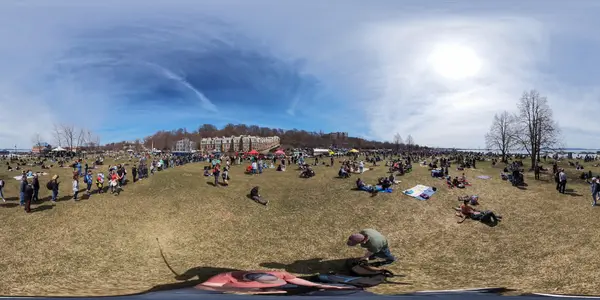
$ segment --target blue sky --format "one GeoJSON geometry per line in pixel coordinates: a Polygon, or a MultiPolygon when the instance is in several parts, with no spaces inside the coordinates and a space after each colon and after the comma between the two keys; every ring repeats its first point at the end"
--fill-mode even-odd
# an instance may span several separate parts
{"type": "Polygon", "coordinates": [[[565,146],[599,148],[600,129],[593,125],[595,108],[600,102],[599,36],[595,32],[600,26],[600,3],[593,1],[395,1],[391,0],[369,1],[184,0],[26,1],[0,1],[0,54],[3,60],[0,69],[0,147],[28,147],[37,133],[52,143],[52,124],[67,123],[93,130],[105,142],[143,137],[157,130],[185,127],[192,130],[201,124],[243,123],[288,129],[295,128],[318,131],[348,131],[352,135],[381,140],[391,140],[396,131],[404,137],[411,133],[417,143],[433,146],[460,147],[482,147],[493,114],[505,109],[512,111],[522,91],[535,88],[547,97],[562,128],[565,146]]]}

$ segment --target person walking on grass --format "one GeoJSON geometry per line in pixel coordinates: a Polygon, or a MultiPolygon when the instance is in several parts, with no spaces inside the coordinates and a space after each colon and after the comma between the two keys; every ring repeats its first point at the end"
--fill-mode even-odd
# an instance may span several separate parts
{"type": "Polygon", "coordinates": [[[30,208],[33,196],[34,191],[32,185],[28,184],[29,185],[26,185],[24,194],[25,200],[25,202],[24,209],[26,213],[30,213],[31,212],[31,208],[30,208]]]}
{"type": "Polygon", "coordinates": [[[373,260],[379,258],[384,259],[384,261],[373,264],[373,265],[378,267],[390,264],[396,261],[396,258],[391,253],[389,248],[387,239],[380,233],[374,229],[365,229],[357,233],[350,235],[347,241],[347,245],[352,247],[353,246],[359,245],[363,248],[367,249],[366,253],[359,259],[364,260],[373,260]]]}
{"type": "Polygon", "coordinates": [[[76,173],[78,174],[74,174],[73,177],[72,187],[73,191],[73,197],[74,201],[78,201],[79,185],[79,180],[78,182],[79,176],[79,172],[76,173]]]}
{"type": "Polygon", "coordinates": [[[5,181],[2,179],[0,179],[0,199],[4,202],[6,202],[6,198],[5,200],[3,193],[3,189],[5,184],[5,181]]]}
{"type": "Polygon", "coordinates": [[[39,192],[40,186],[38,176],[39,175],[35,174],[33,176],[32,184],[33,192],[32,201],[35,202],[39,202],[39,192]]]}
{"type": "Polygon", "coordinates": [[[589,183],[591,188],[592,202],[592,206],[596,206],[597,202],[598,194],[600,191],[600,183],[599,183],[597,178],[595,177],[594,176],[591,180],[591,182],[588,181],[588,185],[589,183]]]}
{"type": "Polygon", "coordinates": [[[133,165],[132,168],[131,173],[132,171],[132,179],[134,183],[137,181],[137,169],[135,165],[133,165]]]}
{"type": "Polygon", "coordinates": [[[567,177],[565,171],[564,173],[564,169],[561,168],[558,176],[559,178],[559,192],[563,194],[565,193],[566,185],[567,181],[567,177]]]}
{"type": "Polygon", "coordinates": [[[91,194],[91,190],[93,182],[93,175],[91,170],[88,170],[84,178],[84,183],[86,183],[86,192],[88,196],[88,198],[91,194]]]}
{"type": "Polygon", "coordinates": [[[23,175],[21,179],[19,193],[20,191],[20,204],[21,206],[25,206],[25,190],[28,184],[27,177],[26,175],[23,175]]]}
{"type": "Polygon", "coordinates": [[[51,187],[52,193],[52,194],[51,200],[54,205],[57,201],[59,192],[59,184],[58,180],[59,176],[58,175],[54,175],[48,185],[48,187],[51,187]]]}

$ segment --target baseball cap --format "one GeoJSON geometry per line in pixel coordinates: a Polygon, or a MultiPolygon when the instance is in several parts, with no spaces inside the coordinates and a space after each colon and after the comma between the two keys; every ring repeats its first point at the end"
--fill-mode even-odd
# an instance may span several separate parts
{"type": "Polygon", "coordinates": [[[365,236],[359,233],[356,233],[349,236],[347,243],[348,246],[355,246],[360,243],[365,239],[365,236]]]}

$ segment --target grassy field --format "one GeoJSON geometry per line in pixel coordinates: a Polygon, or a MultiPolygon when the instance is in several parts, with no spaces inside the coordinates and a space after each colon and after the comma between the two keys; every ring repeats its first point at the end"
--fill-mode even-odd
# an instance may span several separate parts
{"type": "MultiPolygon", "coordinates": [[[[527,292],[598,294],[600,272],[595,259],[600,246],[600,234],[594,224],[600,215],[600,208],[591,207],[589,188],[572,174],[567,189],[573,189],[570,194],[560,195],[555,191],[552,178],[536,182],[529,173],[526,188],[518,189],[499,179],[500,168],[491,168],[490,163],[480,163],[477,170],[464,171],[474,185],[463,190],[449,190],[442,181],[430,177],[427,168],[416,166],[414,171],[405,176],[392,194],[380,194],[374,197],[365,192],[353,191],[356,175],[348,179],[336,179],[337,168],[316,167],[316,178],[300,179],[297,171],[277,172],[270,170],[259,176],[243,175],[243,166],[233,166],[229,187],[214,187],[208,183],[213,179],[202,176],[202,162],[160,172],[146,180],[125,186],[120,196],[96,195],[77,203],[65,197],[54,206],[47,201],[39,205],[34,213],[26,214],[18,204],[18,181],[8,177],[18,173],[0,173],[8,183],[4,194],[10,200],[0,207],[1,232],[0,273],[0,295],[113,295],[198,283],[216,272],[228,269],[284,269],[297,274],[309,274],[329,270],[339,264],[341,259],[363,255],[361,249],[346,247],[345,242],[348,235],[362,228],[376,228],[388,237],[392,251],[400,260],[389,269],[403,276],[404,285],[382,285],[372,290],[381,293],[393,293],[419,290],[503,286],[527,292]],[[457,195],[479,194],[482,209],[491,209],[505,217],[497,227],[489,227],[473,220],[458,224],[452,207],[458,205],[457,195]],[[429,201],[419,201],[404,195],[400,192],[417,184],[433,185],[439,190],[429,201]],[[268,207],[258,205],[245,197],[254,185],[260,185],[262,195],[271,201],[268,207]],[[157,237],[171,266],[185,275],[176,278],[164,264],[157,246],[157,237]],[[476,175],[491,175],[491,180],[477,180],[476,175]]],[[[60,197],[70,195],[69,169],[52,169],[51,174],[60,173],[63,180],[60,197]]],[[[368,183],[387,174],[384,166],[360,175],[368,183]]],[[[42,176],[41,198],[51,195],[44,185],[51,176],[42,176]]],[[[452,169],[450,175],[461,175],[452,169]]]]}

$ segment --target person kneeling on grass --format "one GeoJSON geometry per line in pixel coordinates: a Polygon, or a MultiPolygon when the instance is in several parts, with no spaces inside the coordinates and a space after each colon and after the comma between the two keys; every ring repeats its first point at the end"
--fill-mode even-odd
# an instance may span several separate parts
{"type": "Polygon", "coordinates": [[[462,223],[468,218],[479,221],[483,223],[490,224],[497,224],[501,219],[502,221],[502,216],[495,215],[492,211],[488,210],[480,211],[474,208],[469,205],[470,200],[465,199],[460,207],[454,209],[458,212],[455,214],[463,219],[456,223],[462,223]]]}
{"type": "Polygon", "coordinates": [[[396,261],[396,258],[391,253],[389,248],[387,239],[379,232],[373,229],[365,229],[357,233],[355,233],[349,236],[347,243],[348,246],[355,246],[360,244],[361,248],[366,248],[367,252],[363,256],[358,259],[363,260],[373,260],[379,258],[383,259],[385,261],[373,263],[372,266],[378,267],[390,264],[396,261]]]}

